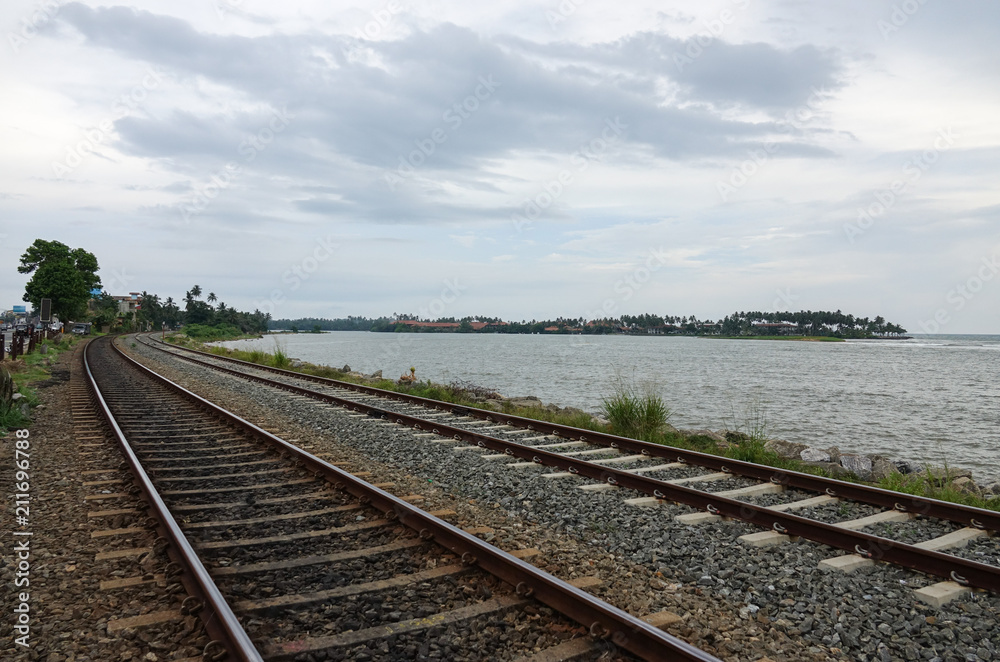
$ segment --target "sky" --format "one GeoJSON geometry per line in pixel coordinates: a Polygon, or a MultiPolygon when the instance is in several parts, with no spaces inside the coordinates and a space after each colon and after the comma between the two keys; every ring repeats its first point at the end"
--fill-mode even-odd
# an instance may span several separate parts
{"type": "Polygon", "coordinates": [[[20,304],[26,278],[15,270],[21,254],[37,237],[84,248],[98,256],[104,288],[114,295],[143,290],[180,299],[195,283],[230,306],[286,318],[410,313],[425,317],[486,315],[511,319],[594,318],[646,312],[717,319],[738,310],[835,310],[897,322],[913,332],[1000,333],[1000,3],[984,0],[842,0],[832,4],[789,0],[458,2],[392,0],[361,3],[225,0],[116,3],[7,0],[0,11],[0,84],[0,309],[20,304]]]}

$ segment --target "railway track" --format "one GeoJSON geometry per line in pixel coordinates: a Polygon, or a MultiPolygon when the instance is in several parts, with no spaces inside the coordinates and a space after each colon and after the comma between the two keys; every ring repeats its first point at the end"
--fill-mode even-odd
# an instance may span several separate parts
{"type": "Polygon", "coordinates": [[[448,513],[429,513],[265,431],[173,383],[122,354],[107,338],[87,346],[84,364],[93,398],[119,444],[161,537],[143,560],[143,568],[167,554],[165,580],[182,584],[188,595],[183,604],[184,613],[199,615],[213,641],[205,648],[205,659],[275,659],[530,659],[531,650],[569,644],[578,652],[597,654],[618,648],[646,660],[715,660],[711,656],[661,631],[648,622],[625,613],[442,520],[448,513]],[[563,640],[590,632],[572,643],[563,640]]]}
{"type": "Polygon", "coordinates": [[[553,469],[546,478],[584,477],[594,481],[580,486],[582,490],[597,491],[625,488],[644,494],[628,501],[635,506],[652,506],[672,502],[688,505],[698,512],[677,518],[690,525],[719,520],[742,520],[763,529],[740,538],[745,544],[764,547],[803,537],[847,552],[820,562],[828,569],[848,572],[879,561],[896,564],[947,580],[919,590],[916,597],[937,607],[976,588],[1000,593],[1000,566],[963,558],[958,552],[971,541],[990,536],[1000,529],[1000,513],[789,471],[484,410],[480,410],[254,364],[144,339],[145,343],[199,365],[343,407],[454,442],[456,451],[485,452],[484,457],[517,467],[542,466],[553,469]],[[893,539],[893,529],[910,526],[906,523],[926,525],[936,533],[912,545],[893,539]],[[862,529],[879,526],[881,535],[874,535],[862,529]],[[845,519],[844,506],[856,514],[845,519]]]}

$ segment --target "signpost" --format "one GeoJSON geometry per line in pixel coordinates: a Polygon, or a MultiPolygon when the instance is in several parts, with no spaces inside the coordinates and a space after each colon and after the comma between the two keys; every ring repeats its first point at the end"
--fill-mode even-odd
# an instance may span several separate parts
{"type": "Polygon", "coordinates": [[[40,323],[44,324],[48,324],[52,322],[51,309],[51,299],[47,298],[42,298],[40,302],[40,323]]]}
{"type": "Polygon", "coordinates": [[[26,307],[27,306],[21,305],[16,305],[12,307],[12,311],[15,313],[25,314],[27,312],[26,307]]]}

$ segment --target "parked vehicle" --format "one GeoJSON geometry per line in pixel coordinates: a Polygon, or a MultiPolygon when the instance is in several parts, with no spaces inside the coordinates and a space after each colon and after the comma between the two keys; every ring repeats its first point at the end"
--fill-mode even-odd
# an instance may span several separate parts
{"type": "Polygon", "coordinates": [[[91,323],[77,323],[72,326],[71,333],[78,335],[89,335],[91,332],[91,323]]]}

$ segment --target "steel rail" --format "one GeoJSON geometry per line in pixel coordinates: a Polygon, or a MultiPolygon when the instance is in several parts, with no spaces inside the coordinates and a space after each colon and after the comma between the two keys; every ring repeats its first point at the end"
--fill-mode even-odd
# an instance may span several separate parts
{"type": "MultiPolygon", "coordinates": [[[[740,520],[793,537],[800,537],[858,554],[871,560],[891,563],[955,581],[959,583],[1000,593],[1000,568],[856,531],[732,499],[611,468],[544,450],[423,419],[416,416],[388,411],[346,399],[178,355],[180,358],[246,379],[316,399],[334,403],[379,418],[427,431],[540,464],[619,487],[631,489],[659,498],[680,503],[727,518],[740,520]]],[[[729,473],[727,463],[719,468],[729,473]]]]}
{"type": "Polygon", "coordinates": [[[88,343],[84,350],[83,360],[89,386],[96,400],[100,413],[112,430],[138,484],[158,520],[160,532],[170,543],[167,550],[171,558],[184,568],[179,577],[189,595],[199,599],[205,608],[199,609],[198,614],[210,636],[224,646],[229,653],[242,662],[264,662],[261,656],[216,585],[153,484],[131,447],[97,384],[89,359],[89,353],[94,343],[88,343]]]}
{"type": "Polygon", "coordinates": [[[464,563],[477,566],[515,587],[519,594],[537,599],[587,628],[596,636],[609,638],[613,643],[646,660],[689,660],[705,662],[719,662],[717,658],[597,598],[402,500],[336,467],[180,386],[124,354],[118,347],[113,347],[120,355],[147,376],[175,391],[250,435],[268,442],[332,483],[335,488],[344,490],[385,513],[390,520],[397,521],[414,530],[424,539],[431,539],[459,555],[464,563]]]}
{"type": "Polygon", "coordinates": [[[937,500],[795,471],[776,468],[679,448],[497,412],[457,406],[436,400],[261,365],[232,358],[163,343],[157,339],[159,344],[260,370],[338,387],[402,402],[411,403],[492,422],[503,423],[561,437],[684,463],[782,485],[788,488],[796,488],[910,513],[951,521],[975,528],[1000,532],[1000,512],[937,500]]]}

